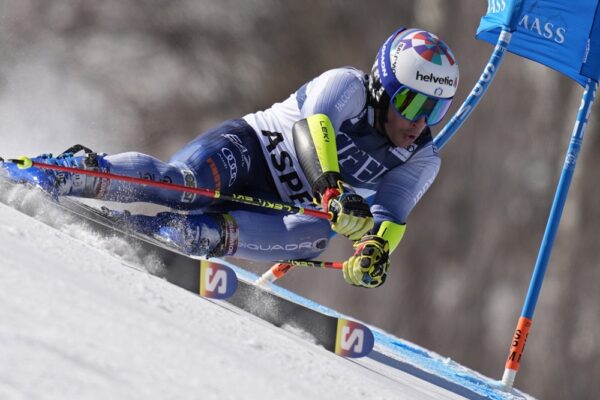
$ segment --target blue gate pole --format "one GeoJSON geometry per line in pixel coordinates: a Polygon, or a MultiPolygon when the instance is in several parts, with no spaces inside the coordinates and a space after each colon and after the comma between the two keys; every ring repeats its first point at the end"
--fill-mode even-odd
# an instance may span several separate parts
{"type": "Polygon", "coordinates": [[[556,192],[535,266],[526,298],[509,351],[502,380],[503,387],[507,392],[512,389],[520,364],[529,330],[531,328],[533,316],[556,235],[579,154],[582,144],[590,113],[596,94],[598,83],[589,78],[586,87],[571,138],[565,161],[556,192]]]}
{"type": "Polygon", "coordinates": [[[454,135],[466,120],[477,105],[487,90],[493,79],[503,59],[512,36],[511,32],[506,28],[500,32],[497,43],[491,56],[478,81],[466,99],[458,110],[435,138],[434,143],[440,150],[454,135]]]}

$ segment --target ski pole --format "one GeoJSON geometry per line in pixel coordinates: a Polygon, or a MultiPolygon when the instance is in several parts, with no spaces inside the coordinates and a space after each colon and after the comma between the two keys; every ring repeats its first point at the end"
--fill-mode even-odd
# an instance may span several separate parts
{"type": "Polygon", "coordinates": [[[599,83],[589,79],[582,99],[581,104],[572,134],[570,142],[550,213],[530,283],[529,289],[523,307],[509,350],[509,354],[505,366],[502,382],[503,387],[507,392],[512,389],[520,365],[529,331],[531,327],[534,313],[555,239],[557,234],[561,216],[563,211],[583,140],[591,109],[599,83]]]}
{"type": "Polygon", "coordinates": [[[34,161],[26,157],[23,157],[18,159],[6,160],[19,165],[25,168],[33,167],[87,175],[102,178],[122,181],[136,184],[152,186],[169,190],[193,193],[202,196],[255,206],[285,212],[292,214],[296,213],[303,214],[332,221],[333,215],[328,212],[265,200],[246,195],[234,194],[226,194],[205,188],[197,188],[171,183],[152,181],[145,179],[111,173],[42,163],[34,161]]]}
{"type": "Polygon", "coordinates": [[[288,260],[286,261],[282,261],[275,264],[259,278],[257,279],[256,284],[261,285],[267,283],[271,283],[280,278],[296,266],[305,267],[331,269],[343,269],[343,263],[339,262],[332,262],[312,260],[288,260]]]}
{"type": "Polygon", "coordinates": [[[453,115],[451,119],[434,139],[434,143],[437,148],[441,150],[445,145],[449,141],[468,118],[479,102],[487,90],[494,78],[501,64],[513,34],[505,27],[501,32],[493,52],[478,81],[470,93],[457,112],[453,115]]]}
{"type": "Polygon", "coordinates": [[[308,267],[316,268],[335,269],[343,269],[343,262],[333,262],[313,260],[287,260],[282,262],[290,264],[293,266],[308,267]]]}

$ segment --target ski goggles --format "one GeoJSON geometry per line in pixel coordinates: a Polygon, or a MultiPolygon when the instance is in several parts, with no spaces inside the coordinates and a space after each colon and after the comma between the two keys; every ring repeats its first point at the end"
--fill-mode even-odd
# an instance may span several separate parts
{"type": "Polygon", "coordinates": [[[428,125],[432,126],[437,124],[442,120],[449,108],[452,102],[452,98],[439,98],[424,94],[402,85],[395,94],[391,98],[390,102],[395,111],[402,117],[412,122],[416,121],[425,116],[428,125]]]}

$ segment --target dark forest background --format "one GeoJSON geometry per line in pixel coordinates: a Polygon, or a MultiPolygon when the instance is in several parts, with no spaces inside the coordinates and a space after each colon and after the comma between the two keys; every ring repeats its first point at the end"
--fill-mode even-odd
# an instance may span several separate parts
{"type": "MultiPolygon", "coordinates": [[[[440,35],[452,48],[461,66],[461,81],[453,113],[472,89],[493,48],[473,38],[479,19],[487,11],[487,1],[465,0],[376,1],[168,0],[0,0],[0,133],[2,156],[61,151],[77,142],[98,150],[111,153],[138,150],[164,159],[202,131],[225,119],[239,117],[285,98],[300,85],[329,68],[348,65],[368,70],[383,40],[400,25],[425,28],[440,35]]],[[[406,237],[393,256],[389,280],[377,290],[361,290],[346,285],[340,275],[331,271],[296,270],[281,280],[281,284],[320,302],[439,353],[495,379],[499,379],[531,275],[583,89],[557,72],[509,54],[497,77],[477,110],[442,152],[443,165],[436,182],[411,215],[406,237]]],[[[598,109],[596,105],[587,132],[516,386],[541,399],[594,399],[600,391],[600,313],[599,224],[600,210],[598,109]]],[[[342,261],[352,251],[348,241],[336,239],[323,258],[342,261]]],[[[257,272],[265,271],[268,265],[249,264],[257,272]]]]}

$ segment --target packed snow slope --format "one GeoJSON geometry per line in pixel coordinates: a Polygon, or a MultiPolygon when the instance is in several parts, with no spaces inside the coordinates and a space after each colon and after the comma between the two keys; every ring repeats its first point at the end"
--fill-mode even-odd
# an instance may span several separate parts
{"type": "MultiPolygon", "coordinates": [[[[383,355],[385,344],[379,343],[378,357],[353,360],[342,358],[312,343],[306,333],[277,328],[226,303],[204,299],[171,284],[141,267],[150,265],[153,273],[160,273],[161,262],[147,254],[137,254],[119,239],[103,239],[76,222],[63,219],[58,230],[46,224],[59,217],[45,210],[40,202],[25,198],[17,201],[28,202],[27,207],[40,208],[35,220],[0,202],[0,399],[307,399],[432,399],[485,398],[469,390],[456,390],[457,386],[429,373],[426,380],[416,367],[401,368],[405,363],[383,355]]],[[[469,371],[463,373],[476,386],[489,386],[469,371]]],[[[522,398],[518,395],[502,395],[488,387],[494,398],[522,398]]],[[[377,333],[380,342],[385,342],[385,334],[377,333]]]]}

